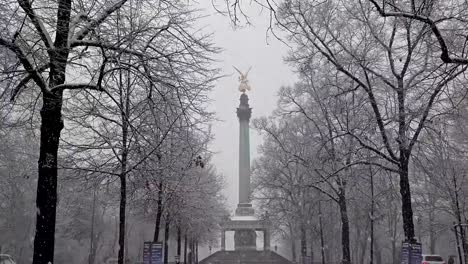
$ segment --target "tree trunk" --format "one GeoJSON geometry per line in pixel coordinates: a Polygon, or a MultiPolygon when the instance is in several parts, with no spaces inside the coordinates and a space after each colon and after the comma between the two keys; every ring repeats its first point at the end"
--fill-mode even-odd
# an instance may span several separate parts
{"type": "Polygon", "coordinates": [[[122,109],[121,110],[122,132],[122,150],[120,163],[121,167],[120,177],[121,185],[121,195],[119,213],[119,245],[118,260],[118,264],[124,264],[125,252],[126,216],[126,180],[127,166],[128,150],[127,146],[128,136],[128,126],[129,128],[128,120],[130,105],[129,106],[130,100],[130,79],[128,75],[127,77],[126,92],[124,93],[122,88],[123,84],[122,79],[122,72],[120,72],[120,100],[122,109]]]}
{"type": "Polygon", "coordinates": [[[354,213],[356,218],[355,225],[355,239],[353,245],[354,246],[352,258],[353,258],[353,263],[363,263],[361,259],[360,258],[362,250],[362,246],[361,241],[363,240],[362,235],[363,237],[362,223],[358,221],[358,220],[362,214],[361,210],[357,206],[354,213]]]}
{"type": "Polygon", "coordinates": [[[119,243],[118,260],[118,264],[122,264],[124,263],[125,247],[125,233],[126,211],[126,179],[125,175],[121,175],[120,177],[121,187],[120,198],[119,215],[119,243]]]}
{"type": "Polygon", "coordinates": [[[374,245],[375,243],[374,238],[375,240],[374,233],[375,212],[375,204],[374,183],[374,174],[372,168],[372,166],[369,166],[370,177],[371,191],[371,202],[370,223],[370,254],[369,252],[370,258],[370,264],[374,264],[374,245]]]}
{"type": "Polygon", "coordinates": [[[360,253],[358,263],[365,263],[365,257],[367,250],[368,238],[368,234],[369,233],[365,232],[364,233],[363,239],[360,242],[360,253]]]}
{"type": "Polygon", "coordinates": [[[382,251],[380,247],[379,240],[377,239],[375,239],[373,245],[374,243],[375,255],[375,263],[378,264],[382,264],[382,251]]]}
{"type": "Polygon", "coordinates": [[[169,247],[168,248],[169,237],[170,225],[169,212],[166,216],[165,222],[164,239],[164,264],[166,264],[168,263],[169,247]]]}
{"type": "Polygon", "coordinates": [[[194,244],[193,237],[191,237],[189,242],[189,246],[188,261],[189,264],[194,264],[194,244]]]}
{"type": "MultiPolygon", "coordinates": [[[[455,213],[457,220],[457,224],[460,231],[460,237],[463,253],[465,264],[468,260],[468,254],[467,249],[468,251],[468,246],[466,242],[466,238],[465,230],[461,224],[462,224],[462,214],[459,201],[458,185],[457,180],[455,175],[453,175],[453,179],[455,199],[455,213]]],[[[457,232],[457,227],[455,227],[455,232],[457,232]]]]}
{"type": "Polygon", "coordinates": [[[323,230],[322,217],[321,202],[319,199],[319,222],[320,236],[321,254],[321,264],[325,264],[325,252],[324,237],[323,230]]]}
{"type": "Polygon", "coordinates": [[[177,263],[180,263],[181,251],[181,232],[180,223],[177,228],[177,255],[179,258],[179,262],[177,263]]]}
{"type": "Polygon", "coordinates": [[[192,237],[191,242],[191,263],[195,264],[196,262],[195,263],[196,257],[195,242],[195,238],[192,237]]]}
{"type": "Polygon", "coordinates": [[[348,216],[346,199],[346,195],[344,187],[340,186],[339,193],[339,204],[341,219],[341,224],[342,229],[341,232],[342,240],[341,238],[342,246],[342,263],[345,264],[350,264],[351,262],[350,250],[349,229],[349,223],[348,216]]]}
{"type": "Polygon", "coordinates": [[[392,213],[389,220],[389,230],[391,233],[391,238],[392,258],[392,264],[397,264],[398,262],[399,257],[397,255],[396,242],[397,244],[396,238],[397,240],[397,229],[398,217],[398,213],[395,207],[393,205],[392,208],[392,213]]]}
{"type": "Polygon", "coordinates": [[[187,239],[187,234],[185,231],[184,240],[184,264],[187,264],[187,252],[188,248],[187,239]]]}
{"type": "Polygon", "coordinates": [[[414,228],[413,215],[409,177],[409,161],[410,157],[409,144],[407,136],[407,116],[408,114],[405,108],[405,89],[402,76],[397,77],[398,83],[397,95],[398,105],[398,137],[399,155],[398,159],[399,163],[400,191],[402,202],[402,215],[403,229],[406,242],[412,243],[416,243],[414,228]]]}
{"type": "Polygon", "coordinates": [[[40,154],[38,164],[38,177],[36,201],[37,214],[36,215],[36,230],[34,242],[34,247],[33,264],[44,264],[53,263],[54,259],[55,230],[56,220],[57,190],[57,159],[60,134],[63,127],[63,123],[61,114],[62,100],[62,94],[57,95],[44,95],[43,100],[43,106],[40,113],[42,118],[40,144],[40,154]]]}
{"type": "Polygon", "coordinates": [[[398,264],[398,258],[397,254],[396,243],[397,243],[395,239],[393,239],[391,244],[392,246],[392,263],[394,264],[398,264]]]}
{"type": "Polygon", "coordinates": [[[364,218],[365,224],[363,230],[361,227],[361,237],[360,241],[355,242],[359,244],[358,248],[360,249],[355,251],[357,256],[356,259],[357,263],[365,263],[365,257],[367,252],[368,242],[370,239],[370,235],[369,228],[371,220],[366,217],[364,218]]]}
{"type": "Polygon", "coordinates": [[[307,245],[306,230],[305,225],[303,222],[301,225],[301,259],[304,263],[304,260],[307,255],[307,245]]]}
{"type": "Polygon", "coordinates": [[[198,255],[199,251],[198,253],[199,246],[198,239],[196,239],[195,244],[195,263],[198,264],[199,260],[198,262],[198,255]]]}
{"type": "Polygon", "coordinates": [[[314,262],[314,238],[312,232],[312,230],[310,230],[310,238],[309,242],[310,248],[310,253],[311,261],[314,262]]]}
{"type": "Polygon", "coordinates": [[[400,152],[402,157],[400,159],[400,191],[402,202],[402,217],[404,234],[407,242],[412,243],[416,243],[415,235],[413,218],[413,214],[411,196],[409,180],[409,175],[408,177],[409,169],[409,158],[405,150],[401,149],[400,152]]]}
{"type": "Polygon", "coordinates": [[[90,241],[90,249],[88,261],[88,264],[94,264],[95,254],[95,247],[94,243],[95,238],[94,231],[95,217],[96,197],[96,187],[94,187],[93,194],[93,198],[92,213],[91,222],[90,241]]]}
{"type": "Polygon", "coordinates": [[[292,226],[291,225],[289,226],[290,230],[291,245],[292,257],[292,261],[295,262],[296,262],[297,258],[296,253],[296,241],[293,230],[292,226]]]}
{"type": "MultiPolygon", "coordinates": [[[[46,264],[54,262],[55,231],[56,219],[57,191],[57,159],[60,135],[63,128],[63,123],[61,111],[62,107],[62,90],[58,90],[54,92],[43,93],[43,105],[40,112],[41,118],[40,153],[38,163],[38,178],[36,200],[36,229],[34,243],[33,264],[46,264]]],[[[56,33],[54,44],[54,49],[48,51],[50,61],[49,84],[51,88],[64,83],[67,63],[67,59],[69,54],[68,41],[70,16],[71,12],[71,0],[58,0],[57,24],[56,33]]]]}
{"type": "Polygon", "coordinates": [[[161,180],[158,187],[159,188],[158,192],[157,209],[156,219],[155,226],[155,230],[153,240],[153,242],[158,242],[159,239],[160,227],[162,215],[162,202],[163,196],[163,184],[162,180],[161,180]]]}
{"type": "Polygon", "coordinates": [[[434,229],[434,214],[433,210],[431,210],[428,212],[429,220],[429,236],[430,244],[429,246],[431,255],[432,254],[436,254],[436,249],[435,251],[436,243],[436,237],[434,229]]]}

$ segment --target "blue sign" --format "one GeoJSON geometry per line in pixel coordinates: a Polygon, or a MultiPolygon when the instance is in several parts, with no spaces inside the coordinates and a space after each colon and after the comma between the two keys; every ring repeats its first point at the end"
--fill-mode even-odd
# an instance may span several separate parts
{"type": "Polygon", "coordinates": [[[401,260],[401,264],[410,264],[410,256],[411,252],[410,245],[409,243],[403,242],[402,245],[400,258],[401,260]]]}
{"type": "Polygon", "coordinates": [[[143,264],[162,264],[163,262],[163,254],[162,245],[161,243],[145,242],[144,241],[143,256],[143,264]]]}
{"type": "Polygon", "coordinates": [[[143,264],[150,264],[150,250],[152,242],[144,242],[143,255],[143,264]]]}
{"type": "Polygon", "coordinates": [[[422,261],[422,249],[421,244],[417,243],[412,244],[405,242],[402,243],[401,254],[401,264],[420,264],[422,261]]]}
{"type": "Polygon", "coordinates": [[[310,264],[314,263],[312,261],[312,257],[310,256],[303,256],[303,264],[310,264]]]}
{"type": "Polygon", "coordinates": [[[418,264],[422,262],[422,249],[421,244],[412,244],[411,247],[411,264],[418,264]]]}

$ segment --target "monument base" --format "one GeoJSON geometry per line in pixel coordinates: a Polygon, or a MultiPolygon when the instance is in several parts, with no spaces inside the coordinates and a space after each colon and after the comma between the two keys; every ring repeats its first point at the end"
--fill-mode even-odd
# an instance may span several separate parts
{"type": "Polygon", "coordinates": [[[293,264],[289,260],[281,256],[274,252],[267,250],[269,251],[220,251],[216,252],[210,256],[200,261],[200,264],[293,264]]]}
{"type": "Polygon", "coordinates": [[[237,216],[253,216],[255,215],[255,211],[251,204],[247,203],[240,203],[236,209],[235,214],[237,216]]]}
{"type": "Polygon", "coordinates": [[[236,251],[243,250],[256,250],[256,238],[257,236],[255,230],[249,229],[239,229],[241,230],[236,230],[234,236],[235,245],[235,249],[236,251]]]}

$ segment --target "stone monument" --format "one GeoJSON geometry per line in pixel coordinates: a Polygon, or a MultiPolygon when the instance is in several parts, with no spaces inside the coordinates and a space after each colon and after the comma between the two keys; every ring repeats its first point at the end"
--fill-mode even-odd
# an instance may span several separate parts
{"type": "Polygon", "coordinates": [[[221,224],[221,250],[208,257],[199,263],[204,264],[227,263],[253,263],[264,264],[268,263],[287,264],[292,263],[283,257],[270,250],[270,239],[271,225],[267,215],[261,219],[257,218],[251,202],[250,177],[250,154],[249,123],[253,109],[249,107],[247,92],[251,89],[247,78],[250,70],[244,73],[234,67],[239,73],[239,91],[242,93],[240,97],[240,103],[237,109],[237,116],[239,121],[239,201],[234,216],[226,218],[221,224]],[[226,237],[225,235],[227,231],[234,231],[234,251],[226,251],[226,237]],[[257,231],[263,232],[263,240],[264,244],[263,251],[257,251],[256,247],[257,231]]]}

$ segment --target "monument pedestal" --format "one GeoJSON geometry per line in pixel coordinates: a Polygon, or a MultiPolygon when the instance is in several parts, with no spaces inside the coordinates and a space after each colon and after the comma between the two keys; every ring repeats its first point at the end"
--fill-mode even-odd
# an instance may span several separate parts
{"type": "Polygon", "coordinates": [[[252,208],[252,204],[248,203],[241,203],[243,204],[238,204],[238,207],[236,208],[235,215],[238,216],[254,216],[255,212],[253,206],[252,208]]]}
{"type": "MultiPolygon", "coordinates": [[[[225,249],[225,238],[226,240],[225,232],[230,231],[234,231],[234,245],[235,251],[256,250],[256,241],[257,235],[256,231],[263,232],[264,250],[270,250],[270,242],[271,224],[268,218],[264,220],[259,220],[252,214],[248,215],[236,215],[230,219],[228,219],[221,224],[221,228],[222,232],[221,237],[221,250],[224,251],[225,249]]],[[[253,207],[239,207],[242,212],[253,211],[253,207]]]]}
{"type": "Polygon", "coordinates": [[[236,251],[243,250],[256,250],[256,240],[257,236],[255,230],[247,229],[240,229],[235,231],[234,237],[235,249],[236,251]]]}
{"type": "MultiPolygon", "coordinates": [[[[246,228],[247,229],[240,229],[236,230],[234,236],[235,250],[256,250],[256,240],[257,236],[255,230],[246,228]]],[[[235,212],[235,216],[240,217],[247,216],[254,217],[255,213],[254,209],[250,203],[239,203],[235,212]]]]}
{"type": "Polygon", "coordinates": [[[252,108],[249,107],[247,94],[243,93],[240,98],[240,104],[237,110],[237,115],[239,119],[239,203],[233,217],[227,219],[220,224],[221,230],[221,250],[201,261],[200,264],[241,264],[245,263],[254,264],[292,264],[287,259],[270,250],[271,224],[266,216],[264,220],[260,220],[255,217],[255,211],[251,204],[250,189],[250,154],[249,131],[249,121],[251,116],[252,108]],[[226,231],[234,231],[234,251],[226,251],[226,231]],[[256,251],[256,245],[257,231],[263,231],[264,251],[256,251]]]}

